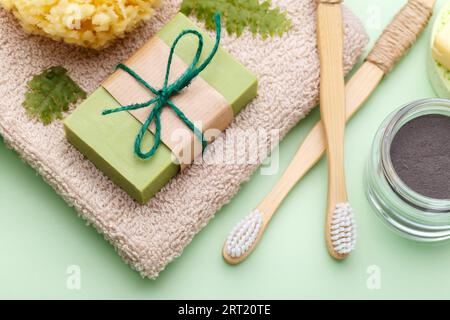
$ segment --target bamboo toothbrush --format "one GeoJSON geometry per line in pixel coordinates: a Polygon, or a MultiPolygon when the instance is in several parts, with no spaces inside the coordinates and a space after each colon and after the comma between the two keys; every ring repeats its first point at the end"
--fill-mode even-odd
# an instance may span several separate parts
{"type": "Polygon", "coordinates": [[[327,143],[328,169],[328,196],[325,231],[327,248],[331,256],[341,260],[348,256],[353,249],[356,241],[355,225],[352,208],[348,202],[345,179],[344,156],[344,140],[346,103],[343,58],[343,26],[341,0],[318,0],[317,17],[317,28],[318,50],[320,61],[320,103],[321,119],[324,126],[327,143]]]}
{"type": "MultiPolygon", "coordinates": [[[[432,13],[435,0],[410,0],[396,16],[380,37],[363,65],[359,68],[346,85],[346,115],[347,121],[360,108],[376,88],[382,79],[403,56],[414,43],[419,35],[426,26],[432,13]],[[401,32],[405,27],[409,30],[407,34],[401,32]]],[[[285,198],[297,183],[320,159],[326,148],[326,141],[323,124],[320,120],[311,131],[302,144],[288,167],[270,193],[264,198],[253,212],[237,224],[230,233],[223,248],[223,257],[229,264],[237,264],[243,261],[252,253],[276,211],[285,198]]]]}

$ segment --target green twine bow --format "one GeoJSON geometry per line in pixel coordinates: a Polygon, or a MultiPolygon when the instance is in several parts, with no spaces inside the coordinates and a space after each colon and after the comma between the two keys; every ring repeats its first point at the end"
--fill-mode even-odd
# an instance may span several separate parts
{"type": "Polygon", "coordinates": [[[106,110],[102,112],[103,116],[118,112],[135,110],[148,107],[154,105],[153,109],[143,125],[135,140],[135,154],[142,159],[148,159],[153,156],[159,147],[161,142],[161,113],[164,107],[169,106],[185,124],[188,128],[192,130],[198,139],[201,141],[203,150],[206,148],[207,144],[202,133],[170,99],[172,96],[177,94],[189,85],[193,79],[197,77],[210,63],[216,54],[219,47],[221,36],[221,21],[220,14],[217,13],[214,18],[216,27],[216,40],[213,49],[209,55],[201,65],[197,66],[203,50],[204,40],[202,34],[198,31],[189,29],[181,32],[172,44],[168,61],[164,83],[162,89],[158,90],[154,88],[144,80],[135,72],[124,64],[120,64],[116,67],[123,70],[132,76],[138,82],[153,93],[155,97],[148,101],[143,103],[134,104],[113,109],[106,110]],[[180,40],[188,34],[192,34],[198,38],[198,47],[194,59],[183,74],[175,81],[169,85],[168,83],[172,61],[175,49],[180,40]],[[142,140],[149,127],[154,120],[156,129],[154,143],[149,152],[145,153],[142,150],[142,140]]]}

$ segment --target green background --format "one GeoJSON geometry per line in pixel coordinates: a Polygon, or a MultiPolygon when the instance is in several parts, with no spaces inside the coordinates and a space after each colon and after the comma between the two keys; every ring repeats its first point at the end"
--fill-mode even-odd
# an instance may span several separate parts
{"type": "MultiPolygon", "coordinates": [[[[373,136],[382,120],[394,109],[412,100],[435,96],[427,78],[426,65],[430,27],[409,54],[383,82],[371,98],[348,125],[346,147],[347,178],[351,203],[356,210],[359,233],[357,249],[348,260],[338,263],[329,257],[324,246],[323,233],[327,177],[325,161],[321,161],[299,184],[280,208],[256,251],[245,263],[233,267],[226,264],[221,258],[221,248],[230,228],[253,208],[272,187],[281,174],[265,177],[258,172],[229,205],[224,208],[185,250],[182,256],[171,263],[156,281],[143,279],[126,265],[107,242],[81,219],[40,177],[0,140],[0,298],[109,298],[190,299],[241,298],[253,299],[352,298],[450,298],[450,245],[432,246],[413,242],[401,238],[387,229],[372,211],[364,195],[363,172],[373,136]],[[67,289],[67,269],[71,264],[81,267],[81,290],[67,289]],[[366,284],[370,276],[367,269],[375,264],[380,272],[381,287],[375,290],[366,284]]],[[[406,1],[378,0],[346,0],[346,4],[362,19],[373,42],[397,11],[406,1]]],[[[308,131],[320,117],[316,109],[290,133],[280,146],[280,169],[285,168],[308,131]]],[[[445,0],[437,0],[437,10],[444,4],[445,0]]]]}

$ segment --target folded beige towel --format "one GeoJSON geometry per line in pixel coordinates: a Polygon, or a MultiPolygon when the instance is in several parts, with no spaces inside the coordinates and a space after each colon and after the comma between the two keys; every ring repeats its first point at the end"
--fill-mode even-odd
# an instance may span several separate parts
{"type": "MultiPolygon", "coordinates": [[[[61,122],[57,120],[48,127],[28,118],[21,106],[26,82],[35,74],[50,66],[63,65],[83,88],[91,92],[111,73],[118,62],[122,61],[138,48],[178,11],[181,0],[165,0],[163,6],[151,22],[143,26],[115,45],[99,53],[73,47],[36,36],[29,36],[23,32],[12,15],[0,8],[0,133],[8,144],[13,148],[51,184],[57,192],[106,238],[116,249],[126,262],[145,277],[155,279],[170,261],[179,256],[195,235],[205,226],[218,210],[237,193],[241,184],[248,180],[259,164],[270,152],[270,144],[261,145],[256,163],[248,164],[218,165],[196,164],[175,178],[146,205],[142,206],[133,201],[120,189],[109,180],[66,141],[61,122]]],[[[233,137],[237,131],[253,128],[268,131],[279,130],[281,138],[318,103],[319,64],[316,51],[315,28],[315,0],[277,0],[276,4],[287,9],[295,27],[286,36],[265,41],[246,33],[240,39],[224,34],[223,46],[227,49],[259,77],[260,82],[258,98],[239,114],[230,128],[208,149],[206,157],[210,157],[225,145],[245,154],[249,152],[243,145],[234,143],[233,137]]],[[[345,66],[348,71],[362,52],[367,42],[367,37],[359,21],[349,11],[345,10],[345,66]]]]}

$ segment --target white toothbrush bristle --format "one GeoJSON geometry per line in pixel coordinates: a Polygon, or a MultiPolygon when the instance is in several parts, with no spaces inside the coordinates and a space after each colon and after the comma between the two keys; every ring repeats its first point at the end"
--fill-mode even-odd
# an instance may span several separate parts
{"type": "Polygon", "coordinates": [[[226,242],[226,250],[228,254],[233,258],[238,258],[245,254],[248,250],[249,251],[255,242],[258,235],[262,227],[263,223],[263,216],[260,211],[256,209],[246,217],[239,222],[232,230],[229,235],[226,242]]]}
{"type": "Polygon", "coordinates": [[[331,239],[332,244],[334,249],[338,254],[345,255],[349,253],[354,250],[356,242],[356,227],[354,219],[353,211],[349,203],[341,203],[336,205],[332,219],[330,231],[331,239]]]}

